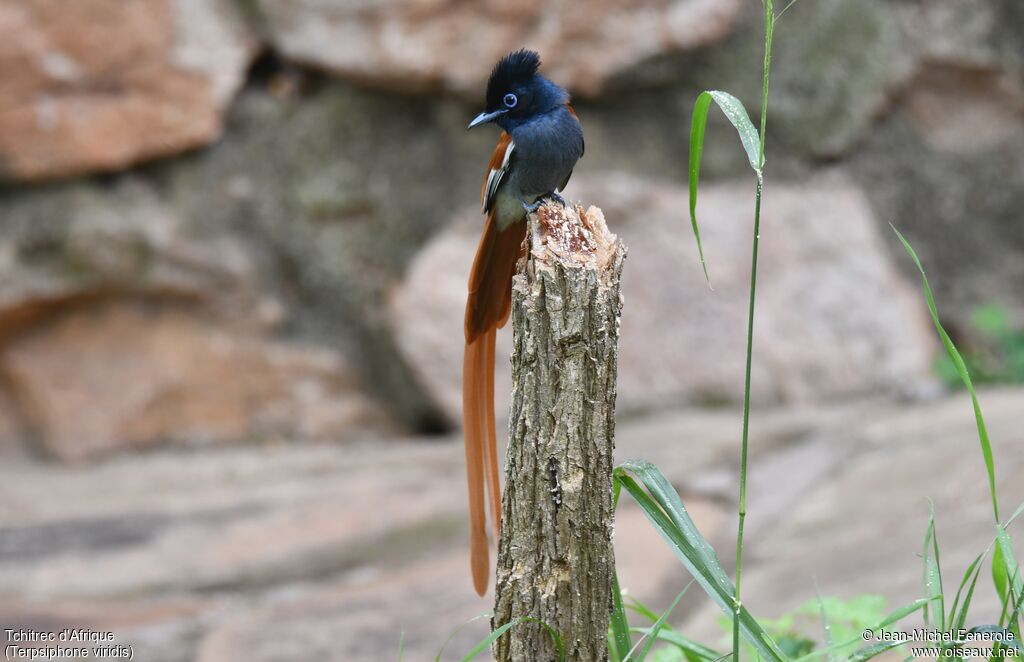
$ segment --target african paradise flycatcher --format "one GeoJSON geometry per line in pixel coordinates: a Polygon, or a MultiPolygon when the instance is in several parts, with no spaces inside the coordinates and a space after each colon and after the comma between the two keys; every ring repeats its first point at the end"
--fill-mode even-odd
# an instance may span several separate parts
{"type": "Polygon", "coordinates": [[[464,324],[466,341],[463,374],[463,427],[467,469],[471,539],[471,567],[475,590],[482,596],[488,587],[489,559],[486,525],[485,489],[489,497],[495,541],[500,534],[501,500],[494,414],[494,372],[496,331],[506,323],[511,309],[512,280],[526,234],[526,215],[536,209],[545,196],[565,204],[557,192],[565,187],[584,148],[583,129],[570,105],[567,91],[538,73],[540,58],[536,52],[521,49],[502,58],[493,69],[487,85],[485,110],[470,122],[468,129],[490,122],[503,129],[488,167],[481,194],[486,223],[470,274],[464,324]]]}

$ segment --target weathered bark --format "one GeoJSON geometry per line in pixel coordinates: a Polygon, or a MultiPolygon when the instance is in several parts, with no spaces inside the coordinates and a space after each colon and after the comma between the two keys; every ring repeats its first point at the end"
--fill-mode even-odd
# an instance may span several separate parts
{"type": "MultiPolygon", "coordinates": [[[[492,628],[527,616],[552,626],[561,636],[567,660],[602,660],[607,658],[607,631],[612,601],[614,563],[612,485],[618,335],[620,306],[619,280],[626,249],[607,229],[600,209],[566,209],[545,205],[529,217],[528,251],[513,284],[513,388],[494,614],[492,628]]],[[[555,643],[544,627],[534,622],[520,622],[494,644],[496,660],[543,661],[557,659],[555,643]]]]}

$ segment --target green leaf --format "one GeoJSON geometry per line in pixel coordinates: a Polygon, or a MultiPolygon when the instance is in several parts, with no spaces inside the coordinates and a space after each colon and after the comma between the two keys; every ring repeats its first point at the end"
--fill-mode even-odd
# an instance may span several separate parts
{"type": "Polygon", "coordinates": [[[934,626],[940,630],[945,631],[945,612],[939,553],[935,524],[934,504],[929,501],[930,513],[924,541],[922,558],[924,563],[923,581],[923,588],[925,596],[938,603],[933,611],[926,604],[923,610],[923,615],[925,627],[929,626],[931,614],[935,613],[934,626]]]}
{"type": "Polygon", "coordinates": [[[620,660],[624,658],[632,648],[632,643],[630,638],[628,621],[623,604],[620,586],[616,572],[613,576],[613,606],[610,624],[612,634],[615,645],[616,653],[620,660]]]}
{"type": "Polygon", "coordinates": [[[1015,602],[1017,596],[1024,594],[1024,583],[1011,540],[1004,526],[996,524],[997,535],[996,548],[993,557],[993,575],[997,583],[997,589],[1004,604],[1008,601],[1015,602]],[[997,560],[1003,570],[997,578],[997,560]]]}
{"type": "Polygon", "coordinates": [[[1021,629],[1018,624],[1018,619],[1024,607],[1024,592],[1017,599],[1016,605],[1014,605],[1014,610],[1006,622],[1009,630],[1015,634],[1015,636],[1012,642],[1005,642],[1024,655],[1024,647],[1021,643],[1021,629]]]}
{"type": "Polygon", "coordinates": [[[457,627],[447,638],[443,643],[435,658],[435,662],[440,662],[442,656],[446,647],[457,634],[470,624],[484,618],[488,618],[492,616],[492,614],[488,612],[474,616],[457,627]]]}
{"type": "Polygon", "coordinates": [[[692,580],[676,597],[666,610],[655,622],[652,627],[645,632],[643,637],[635,644],[638,646],[643,642],[643,646],[637,656],[633,656],[632,649],[625,659],[625,662],[633,660],[637,662],[643,662],[647,657],[653,645],[657,639],[657,636],[664,626],[667,619],[692,584],[692,580]]]}
{"type": "Polygon", "coordinates": [[[609,655],[609,662],[622,662],[622,659],[618,652],[612,631],[609,629],[607,635],[607,639],[609,655]]]}
{"type": "Polygon", "coordinates": [[[691,128],[689,162],[689,207],[692,229],[697,243],[700,260],[706,280],[710,283],[707,265],[703,253],[696,213],[698,186],[708,112],[712,101],[716,103],[737,131],[752,168],[760,178],[763,160],[759,155],[759,135],[740,101],[730,94],[720,91],[704,91],[698,97],[695,104],[691,128]]]}
{"type": "MultiPolygon", "coordinates": [[[[661,641],[674,645],[688,655],[700,660],[711,662],[722,659],[725,655],[706,646],[690,639],[672,630],[663,628],[660,632],[658,632],[655,638],[661,641]]],[[[631,628],[635,632],[646,632],[647,630],[643,628],[631,628]]]]}
{"type": "MultiPolygon", "coordinates": [[[[826,648],[831,647],[834,643],[831,627],[826,608],[823,600],[816,586],[816,593],[817,603],[825,639],[826,648]]],[[[832,657],[830,654],[830,661],[832,657]]]]}
{"type": "Polygon", "coordinates": [[[984,557],[984,552],[976,557],[966,570],[959,586],[949,616],[948,621],[954,630],[958,630],[964,627],[976,584],[981,568],[981,562],[984,557]],[[968,589],[961,607],[960,601],[962,593],[965,587],[968,589]]]}
{"type": "MultiPolygon", "coordinates": [[[[708,542],[700,533],[686,511],[674,488],[654,465],[644,461],[628,461],[615,470],[615,477],[640,506],[644,513],[693,577],[728,617],[734,618],[737,611],[734,588],[708,542]],[[637,476],[643,483],[647,491],[628,475],[627,471],[637,476]]],[[[744,638],[766,662],[785,662],[786,657],[759,623],[741,605],[738,610],[738,625],[744,638]]]]}
{"type": "Polygon", "coordinates": [[[928,598],[921,598],[899,608],[893,611],[875,627],[871,630],[879,630],[885,627],[901,620],[907,616],[924,607],[932,599],[928,598]]]}
{"type": "Polygon", "coordinates": [[[920,260],[912,247],[894,225],[890,225],[921,274],[926,301],[935,327],[945,350],[954,364],[959,375],[972,400],[978,434],[989,483],[990,494],[995,520],[998,524],[1000,520],[997,496],[993,454],[985,423],[975,389],[962,357],[940,322],[930,285],[920,260]]]}
{"type": "Polygon", "coordinates": [[[564,660],[564,650],[562,641],[557,632],[548,624],[538,619],[530,617],[522,617],[513,620],[495,629],[468,652],[461,660],[461,662],[469,662],[482,652],[486,650],[499,638],[514,626],[523,623],[534,623],[538,624],[544,628],[552,638],[556,645],[556,649],[558,654],[558,660],[564,660]]]}
{"type": "Polygon", "coordinates": [[[882,641],[865,647],[858,650],[851,654],[849,658],[850,662],[865,662],[879,655],[884,652],[897,647],[904,643],[900,641],[882,641]]]}
{"type": "Polygon", "coordinates": [[[497,628],[481,641],[462,658],[462,662],[468,662],[472,660],[479,654],[484,651],[489,649],[490,645],[506,632],[516,625],[521,622],[520,619],[516,619],[497,628]]]}
{"type": "Polygon", "coordinates": [[[659,617],[660,616],[637,599],[631,596],[630,599],[630,604],[626,604],[626,608],[637,612],[652,622],[656,622],[659,617]]]}
{"type": "Polygon", "coordinates": [[[746,153],[750,167],[757,173],[762,170],[764,163],[760,153],[760,138],[757,130],[750,119],[742,103],[735,97],[727,92],[719,91],[707,91],[701,94],[710,96],[737,131],[743,147],[746,153]]]}
{"type": "Polygon", "coordinates": [[[993,582],[1000,599],[1001,604],[1005,605],[1008,599],[1008,594],[1007,589],[1008,581],[1006,571],[1006,566],[997,539],[996,546],[994,550],[991,567],[993,582]]]}

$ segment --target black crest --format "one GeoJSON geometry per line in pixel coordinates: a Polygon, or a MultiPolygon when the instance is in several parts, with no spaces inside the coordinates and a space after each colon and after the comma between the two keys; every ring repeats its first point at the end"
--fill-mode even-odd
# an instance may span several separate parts
{"type": "Polygon", "coordinates": [[[487,89],[487,108],[499,107],[503,95],[514,88],[528,84],[536,74],[540,65],[540,57],[537,52],[525,49],[520,49],[505,56],[496,64],[489,78],[487,89]]]}

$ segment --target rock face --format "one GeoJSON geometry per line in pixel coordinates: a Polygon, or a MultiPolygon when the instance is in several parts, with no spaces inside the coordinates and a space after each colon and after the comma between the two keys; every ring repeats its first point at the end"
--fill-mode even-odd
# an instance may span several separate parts
{"type": "Polygon", "coordinates": [[[355,373],[335,350],[278,338],[283,304],[259,289],[254,261],[243,242],[216,228],[201,229],[171,208],[153,186],[138,178],[127,178],[103,192],[88,184],[65,187],[16,198],[5,206],[0,273],[9,285],[0,296],[0,389],[7,424],[0,427],[3,440],[33,441],[39,453],[66,460],[86,459],[121,450],[163,443],[204,443],[287,436],[310,438],[349,438],[381,424],[382,416],[363,394],[355,373]]]}
{"type": "MultiPolygon", "coordinates": [[[[751,191],[732,128],[718,117],[709,127],[701,204],[715,294],[700,281],[679,191],[657,182],[685,180],[686,123],[698,91],[712,85],[735,93],[753,109],[759,85],[760,21],[758,6],[733,0],[590,0],[586,3],[284,0],[0,1],[0,273],[0,437],[52,456],[85,457],[167,441],[196,442],[295,434],[351,439],[379,407],[408,430],[441,432],[457,422],[463,291],[481,220],[475,210],[439,238],[454,205],[475,200],[494,133],[465,131],[494,58],[520,45],[541,49],[547,73],[576,91],[589,146],[569,194],[604,207],[633,250],[625,286],[621,404],[628,411],[737,398],[742,377],[751,191]],[[107,369],[113,384],[132,384],[140,399],[120,399],[95,384],[107,369]],[[148,412],[164,406],[190,431],[177,434],[166,416],[158,426],[148,412]],[[118,172],[201,145],[198,153],[118,172]],[[211,414],[206,393],[223,394],[221,413],[211,414]],[[304,397],[327,408],[309,415],[304,397]],[[629,171],[635,178],[598,177],[613,171],[629,171]],[[658,219],[641,226],[638,209],[658,219]],[[71,178],[41,186],[23,181],[71,178]]],[[[805,25],[777,39],[769,131],[769,176],[755,383],[758,401],[802,401],[918,384],[931,340],[917,342],[919,298],[891,274],[885,254],[916,278],[898,246],[877,238],[892,219],[917,247],[932,277],[941,309],[954,331],[963,331],[972,307],[994,300],[1024,324],[1017,284],[1024,278],[1024,237],[1019,220],[1024,176],[1024,10],[1018,0],[966,0],[960,3],[819,0],[794,4],[780,25],[805,25]],[[850,178],[819,177],[837,160],[850,178]],[[829,287],[799,289],[817,279],[829,287]]]]}
{"type": "Polygon", "coordinates": [[[0,162],[0,175],[7,178],[35,180],[123,168],[144,160],[176,153],[208,143],[220,136],[222,113],[241,83],[256,43],[247,33],[234,3],[227,0],[154,0],[147,2],[122,2],[118,0],[36,1],[3,0],[0,4],[0,162]]]}
{"type": "MultiPolygon", "coordinates": [[[[926,388],[935,343],[919,293],[900,276],[888,257],[879,228],[861,191],[845,177],[835,173],[800,184],[777,184],[767,187],[763,209],[753,384],[756,402],[816,402],[883,391],[904,393],[926,388]]],[[[714,292],[705,285],[686,213],[689,198],[682,188],[619,175],[574,180],[568,195],[602,204],[611,229],[631,248],[622,284],[624,300],[619,361],[619,412],[639,411],[686,402],[737,402],[742,398],[753,183],[748,180],[702,186],[698,211],[714,292]]],[[[393,298],[394,331],[406,356],[456,420],[459,414],[462,346],[461,324],[466,278],[479,232],[479,217],[469,212],[415,258],[405,283],[393,298]]],[[[497,382],[499,410],[507,398],[509,337],[499,333],[497,382]]]]}
{"type": "MultiPolygon", "coordinates": [[[[891,219],[916,247],[929,272],[941,312],[952,334],[962,343],[975,341],[971,313],[979,306],[993,304],[1007,311],[1017,326],[1024,325],[1020,283],[1024,282],[1024,224],[1019,223],[1024,194],[1020,184],[1024,175],[1024,5],[1011,1],[983,2],[973,0],[954,4],[918,2],[898,3],[898,17],[919,59],[918,69],[851,158],[853,173],[869,192],[880,217],[891,219]]],[[[903,263],[910,275],[914,267],[903,263]]]]}
{"type": "Polygon", "coordinates": [[[448,0],[361,2],[340,3],[321,0],[257,0],[272,43],[286,56],[348,77],[399,89],[445,87],[479,93],[492,63],[509,51],[524,47],[538,49],[552,66],[545,71],[577,93],[592,94],[599,91],[607,78],[645,59],[666,52],[690,50],[713,42],[729,32],[741,7],[739,0],[654,0],[559,2],[496,0],[467,4],[448,0]]]}
{"type": "Polygon", "coordinates": [[[283,438],[332,439],[348,436],[379,423],[379,414],[359,392],[359,385],[342,359],[329,351],[277,342],[249,333],[235,335],[181,307],[118,302],[63,314],[29,336],[4,348],[2,368],[15,401],[19,403],[27,427],[48,455],[68,462],[165,443],[201,444],[228,441],[283,438]]]}
{"type": "MultiPolygon", "coordinates": [[[[885,105],[912,73],[916,62],[914,50],[906,48],[906,37],[893,15],[891,4],[880,0],[867,0],[851,3],[840,0],[825,0],[813,3],[796,3],[779,24],[799,25],[799,36],[789,32],[778,40],[778,50],[773,59],[773,97],[769,112],[778,129],[798,148],[815,157],[834,157],[846,152],[869,131],[873,120],[884,111],[885,105]]],[[[750,42],[757,46],[760,40],[751,37],[750,42]]]]}

